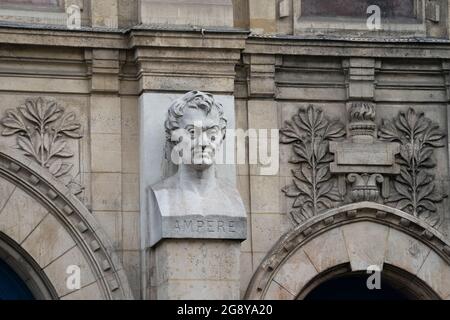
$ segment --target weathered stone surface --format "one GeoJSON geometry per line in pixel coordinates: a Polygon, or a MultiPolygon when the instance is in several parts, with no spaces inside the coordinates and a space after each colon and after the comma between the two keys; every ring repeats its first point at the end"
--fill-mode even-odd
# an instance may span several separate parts
{"type": "Polygon", "coordinates": [[[7,181],[7,180],[2,179],[0,185],[0,210],[3,210],[4,207],[9,200],[15,188],[15,186],[7,181]]]}
{"type": "Polygon", "coordinates": [[[272,281],[270,286],[266,293],[265,298],[268,300],[294,300],[295,296],[275,281],[272,281]]]}
{"type": "Polygon", "coordinates": [[[47,215],[22,243],[22,247],[42,266],[47,266],[64,253],[76,245],[74,241],[67,233],[63,226],[59,224],[56,218],[51,215],[47,215]]]}
{"type": "Polygon", "coordinates": [[[448,263],[439,256],[439,255],[432,251],[427,257],[422,266],[417,274],[417,276],[428,284],[434,291],[438,293],[440,297],[444,298],[448,296],[450,292],[450,271],[448,263]]]}
{"type": "Polygon", "coordinates": [[[140,216],[139,212],[123,212],[122,215],[123,222],[122,223],[123,246],[123,250],[137,250],[141,247],[140,241],[141,237],[140,224],[140,216]]]}
{"type": "Polygon", "coordinates": [[[121,254],[123,254],[123,264],[128,280],[130,283],[131,290],[133,291],[133,295],[135,299],[141,299],[141,260],[140,251],[125,251],[121,254]]]}
{"type": "Polygon", "coordinates": [[[268,34],[276,32],[276,5],[274,0],[249,0],[249,10],[250,16],[249,20],[250,24],[250,29],[254,32],[260,34],[268,34]]]}
{"type": "Polygon", "coordinates": [[[252,129],[278,129],[278,110],[277,105],[275,101],[259,100],[250,100],[248,103],[248,127],[252,129]]]}
{"type": "Polygon", "coordinates": [[[201,2],[189,0],[170,0],[166,1],[152,0],[145,0],[141,2],[141,14],[140,21],[145,24],[160,24],[183,25],[191,25],[201,27],[216,26],[229,27],[233,27],[233,9],[231,0],[205,0],[201,2]]]}
{"type": "Polygon", "coordinates": [[[122,245],[122,213],[113,211],[94,211],[93,214],[102,227],[102,228],[106,233],[111,241],[114,248],[117,250],[121,249],[122,245]]]}
{"type": "Polygon", "coordinates": [[[69,276],[72,274],[67,271],[74,272],[69,267],[77,266],[80,270],[80,284],[82,288],[95,282],[95,278],[91,271],[87,261],[86,261],[81,252],[76,246],[65,253],[60,257],[47,266],[44,270],[45,274],[49,277],[49,279],[55,286],[57,292],[60,297],[65,296],[77,290],[75,289],[69,289],[67,285],[69,276]]]}
{"type": "Polygon", "coordinates": [[[102,95],[92,95],[90,102],[91,106],[90,110],[91,114],[91,132],[101,134],[121,134],[121,101],[117,97],[102,95]]]}
{"type": "Polygon", "coordinates": [[[156,280],[158,299],[219,299],[239,299],[240,255],[240,243],[235,241],[205,240],[164,240],[155,248],[156,274],[156,280]]]}
{"type": "Polygon", "coordinates": [[[367,267],[375,265],[382,268],[384,263],[388,234],[388,228],[384,226],[368,222],[362,222],[352,225],[343,226],[342,229],[350,260],[352,271],[366,271],[367,267]]]}
{"type": "MultiPolygon", "coordinates": [[[[23,191],[19,189],[15,189],[15,192],[1,200],[7,201],[2,208],[0,215],[0,230],[5,234],[19,243],[22,243],[36,227],[46,216],[48,214],[48,210],[43,207],[23,191]]],[[[4,180],[0,180],[3,190],[10,188],[10,184],[4,180]]]]}
{"type": "Polygon", "coordinates": [[[309,242],[303,247],[304,252],[306,253],[318,272],[323,272],[335,266],[349,262],[346,244],[342,234],[342,230],[340,228],[336,228],[309,242]]]}
{"type": "Polygon", "coordinates": [[[252,253],[250,252],[245,252],[241,247],[240,262],[240,276],[239,280],[240,284],[240,291],[241,293],[240,298],[242,299],[244,296],[247,289],[248,285],[251,280],[253,274],[252,253]]]}
{"type": "Polygon", "coordinates": [[[122,153],[121,142],[122,142],[120,134],[91,134],[92,160],[92,171],[98,173],[102,172],[107,173],[112,173],[121,172],[122,168],[122,153]]]}
{"type": "Polygon", "coordinates": [[[118,2],[114,0],[99,0],[97,1],[93,1],[91,11],[92,26],[97,27],[114,28],[118,28],[118,2]]]}
{"type": "Polygon", "coordinates": [[[123,192],[122,205],[122,211],[139,211],[140,207],[139,190],[139,176],[136,174],[125,174],[125,172],[122,176],[122,188],[123,192]]]}
{"type": "Polygon", "coordinates": [[[251,211],[253,214],[266,213],[277,213],[279,210],[279,200],[278,196],[274,196],[279,193],[279,178],[276,176],[250,176],[251,207],[251,211]]]}
{"type": "Polygon", "coordinates": [[[274,279],[277,283],[290,292],[293,296],[297,296],[305,285],[316,276],[319,274],[311,261],[302,249],[300,249],[293,254],[287,263],[285,263],[281,269],[277,273],[274,279]]]}
{"type": "Polygon", "coordinates": [[[97,283],[93,283],[76,291],[65,296],[61,297],[61,300],[103,300],[106,298],[100,294],[100,291],[97,283]]]}
{"type": "Polygon", "coordinates": [[[391,228],[389,231],[387,246],[385,263],[397,266],[409,272],[415,276],[430,253],[431,249],[422,243],[403,233],[391,228]]]}
{"type": "Polygon", "coordinates": [[[255,252],[268,252],[272,247],[275,242],[286,232],[287,232],[290,226],[284,215],[275,213],[273,214],[252,214],[251,218],[252,238],[252,250],[255,252]]]}
{"type": "Polygon", "coordinates": [[[121,194],[121,175],[117,173],[92,173],[92,209],[95,211],[120,211],[122,203],[121,194]]]}
{"type": "Polygon", "coordinates": [[[158,299],[165,300],[238,300],[240,296],[239,293],[239,281],[219,281],[197,280],[171,280],[161,285],[157,290],[158,299]]]}

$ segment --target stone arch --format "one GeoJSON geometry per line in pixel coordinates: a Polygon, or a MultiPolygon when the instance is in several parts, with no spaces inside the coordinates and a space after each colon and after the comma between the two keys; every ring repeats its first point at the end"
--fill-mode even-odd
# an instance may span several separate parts
{"type": "Polygon", "coordinates": [[[6,258],[28,260],[29,270],[18,270],[19,274],[41,286],[41,295],[37,298],[50,299],[133,299],[129,285],[120,261],[113,251],[107,236],[87,209],[67,188],[44,169],[14,150],[0,145],[0,239],[7,239],[0,242],[0,251],[6,252],[6,258]],[[66,285],[67,269],[71,264],[81,268],[81,289],[68,289],[66,285]]]}
{"type": "Polygon", "coordinates": [[[373,265],[380,266],[404,285],[411,281],[410,290],[415,290],[416,296],[424,299],[429,298],[450,299],[450,247],[442,235],[424,222],[399,210],[375,203],[363,202],[331,210],[304,223],[282,237],[265,258],[253,276],[245,297],[249,299],[300,299],[319,281],[324,281],[326,277],[340,268],[353,272],[366,271],[368,266],[373,265]]]}
{"type": "Polygon", "coordinates": [[[59,298],[57,293],[50,281],[46,275],[32,257],[13,240],[3,233],[0,233],[0,260],[7,264],[20,277],[37,300],[54,300],[59,298]]]}

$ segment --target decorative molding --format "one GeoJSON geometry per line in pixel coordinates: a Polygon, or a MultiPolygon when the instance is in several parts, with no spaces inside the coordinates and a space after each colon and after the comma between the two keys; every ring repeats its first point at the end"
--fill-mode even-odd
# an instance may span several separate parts
{"type": "Polygon", "coordinates": [[[298,226],[281,237],[256,270],[250,283],[244,298],[248,300],[255,300],[264,299],[271,283],[277,273],[294,253],[309,242],[324,233],[331,230],[345,225],[349,225],[363,221],[368,221],[381,224],[393,229],[398,230],[412,237],[435,252],[450,266],[450,245],[446,240],[444,236],[426,223],[420,219],[396,209],[383,205],[371,202],[360,202],[333,209],[313,218],[305,223],[298,226]],[[409,225],[405,228],[405,221],[409,225]],[[350,215],[353,219],[348,219],[350,215]]]}
{"type": "Polygon", "coordinates": [[[16,150],[0,145],[0,176],[28,193],[37,201],[47,208],[52,215],[61,223],[68,232],[89,263],[90,269],[93,273],[99,287],[105,299],[133,299],[132,293],[121,263],[114,251],[109,239],[87,208],[64,185],[48,172],[41,170],[41,166],[34,162],[26,161],[25,157],[16,150]],[[102,264],[106,259],[112,267],[108,270],[103,270],[102,264]],[[33,183],[37,179],[39,183],[33,183]]]}
{"type": "Polygon", "coordinates": [[[436,226],[441,220],[436,204],[442,201],[447,195],[438,193],[434,181],[436,176],[429,172],[437,166],[433,158],[434,149],[445,147],[444,139],[446,135],[437,124],[426,118],[423,112],[417,112],[410,107],[406,112],[401,111],[394,120],[384,120],[379,132],[379,138],[385,141],[400,142],[400,153],[397,158],[397,162],[401,167],[401,171],[392,183],[394,192],[386,199],[385,203],[411,214],[416,217],[423,219],[433,226],[436,226]]]}
{"type": "Polygon", "coordinates": [[[299,165],[298,169],[293,171],[294,178],[293,183],[282,190],[288,197],[295,198],[291,215],[294,221],[299,224],[319,214],[324,211],[333,207],[336,202],[342,201],[342,198],[337,189],[337,185],[336,180],[332,178],[330,171],[330,164],[334,158],[329,149],[329,142],[342,139],[346,134],[345,127],[340,121],[331,121],[324,117],[323,111],[311,105],[306,109],[300,109],[297,115],[293,116],[292,121],[287,121],[285,126],[281,131],[281,143],[293,145],[295,155],[290,162],[299,165]]]}
{"type": "Polygon", "coordinates": [[[350,103],[348,130],[350,138],[340,142],[345,136],[344,126],[339,122],[331,122],[324,118],[322,110],[318,109],[311,105],[305,110],[301,109],[281,131],[281,143],[292,144],[295,156],[289,162],[300,165],[298,169],[293,171],[293,183],[282,190],[288,197],[295,198],[291,215],[296,224],[300,224],[337,205],[366,201],[383,203],[403,211],[425,221],[433,227],[437,226],[442,218],[437,205],[447,196],[437,191],[431,170],[436,167],[433,157],[434,149],[445,147],[445,133],[421,112],[417,112],[411,108],[401,113],[393,120],[384,120],[380,129],[375,122],[376,108],[374,103],[361,101],[350,103]]]}
{"type": "Polygon", "coordinates": [[[399,151],[399,146],[395,143],[389,143],[377,141],[377,124],[375,123],[376,115],[376,105],[368,101],[355,101],[349,103],[349,121],[348,125],[349,139],[343,142],[334,142],[330,143],[330,149],[335,155],[335,160],[331,165],[331,172],[338,175],[339,187],[340,194],[345,197],[345,202],[349,203],[365,201],[380,202],[382,198],[388,197],[390,191],[389,187],[390,175],[400,174],[400,168],[395,161],[395,156],[399,151]],[[351,191],[347,193],[347,184],[351,184],[351,191]],[[381,194],[379,188],[379,184],[381,184],[381,194]]]}
{"type": "Polygon", "coordinates": [[[6,116],[0,121],[5,128],[2,132],[3,137],[17,135],[17,148],[23,151],[25,155],[31,158],[42,167],[46,168],[53,176],[57,178],[68,177],[66,185],[76,195],[83,191],[82,186],[69,174],[74,165],[64,161],[64,159],[72,158],[74,155],[67,147],[68,139],[81,139],[83,136],[81,132],[81,125],[76,119],[76,115],[72,112],[66,113],[65,110],[54,101],[44,99],[40,97],[35,99],[27,99],[24,105],[20,106],[16,110],[10,109],[6,111],[6,116]]]}
{"type": "Polygon", "coordinates": [[[350,193],[350,197],[353,202],[357,202],[368,201],[376,202],[379,198],[379,189],[377,184],[384,182],[384,177],[380,174],[360,174],[352,173],[348,175],[347,180],[352,184],[352,189],[350,193]]]}

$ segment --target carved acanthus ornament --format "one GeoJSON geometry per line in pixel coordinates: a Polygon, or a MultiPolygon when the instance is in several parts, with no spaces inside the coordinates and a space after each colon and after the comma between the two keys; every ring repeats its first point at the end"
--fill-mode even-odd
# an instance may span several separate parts
{"type": "Polygon", "coordinates": [[[74,194],[78,194],[82,192],[82,188],[70,175],[73,165],[63,160],[75,156],[68,148],[68,139],[82,139],[81,126],[76,120],[76,116],[73,112],[67,113],[55,102],[38,98],[36,99],[27,99],[24,105],[17,108],[16,110],[10,109],[6,111],[6,116],[0,121],[5,128],[2,133],[3,136],[10,136],[17,135],[17,148],[23,151],[25,155],[31,158],[41,166],[47,169],[51,174],[57,178],[67,177],[70,179],[63,179],[68,181],[67,186],[74,194]]]}
{"type": "Polygon", "coordinates": [[[433,158],[434,148],[441,148],[445,146],[444,139],[446,135],[438,126],[425,116],[423,112],[416,113],[414,109],[410,108],[407,112],[401,112],[393,121],[389,120],[384,120],[379,132],[379,137],[381,140],[398,142],[401,144],[400,151],[397,161],[401,167],[401,172],[396,177],[393,183],[394,191],[385,202],[386,204],[409,213],[425,220],[433,226],[439,223],[441,217],[438,212],[436,204],[442,201],[446,195],[439,194],[436,189],[434,181],[436,176],[429,171],[437,166],[433,158]]]}
{"type": "Polygon", "coordinates": [[[330,163],[334,158],[329,149],[329,142],[332,141],[342,139],[346,134],[344,125],[338,121],[330,121],[324,117],[322,110],[311,105],[305,110],[301,109],[298,114],[293,117],[292,121],[286,121],[286,126],[281,131],[281,142],[287,144],[293,144],[294,156],[290,162],[299,165],[298,169],[293,171],[294,178],[293,183],[282,190],[289,197],[295,198],[291,215],[293,219],[296,223],[300,223],[324,211],[333,207],[335,202],[341,201],[341,197],[338,192],[336,181],[330,174],[330,163]]]}
{"type": "Polygon", "coordinates": [[[295,198],[291,214],[295,222],[299,224],[335,206],[351,203],[367,201],[382,203],[404,211],[424,220],[435,227],[441,219],[437,205],[447,196],[439,193],[434,183],[435,177],[431,170],[436,167],[433,157],[434,149],[444,147],[445,134],[440,130],[438,125],[434,123],[422,113],[418,113],[412,108],[405,112],[401,112],[394,120],[384,120],[380,129],[376,123],[376,106],[369,102],[351,102],[349,108],[348,139],[344,141],[346,131],[344,125],[337,121],[328,121],[321,110],[311,106],[294,116],[281,131],[281,143],[293,144],[294,156],[290,162],[299,165],[298,170],[293,170],[294,184],[282,189],[286,196],[295,198]]]}

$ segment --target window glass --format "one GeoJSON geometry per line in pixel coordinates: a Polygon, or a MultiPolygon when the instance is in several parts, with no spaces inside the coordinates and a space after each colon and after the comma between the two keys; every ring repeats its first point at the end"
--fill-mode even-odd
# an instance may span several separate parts
{"type": "Polygon", "coordinates": [[[367,17],[367,8],[371,5],[377,5],[381,8],[382,17],[389,18],[415,18],[414,1],[416,0],[331,0],[301,0],[301,16],[317,16],[332,17],[336,16],[357,18],[360,17],[367,17]]]}

